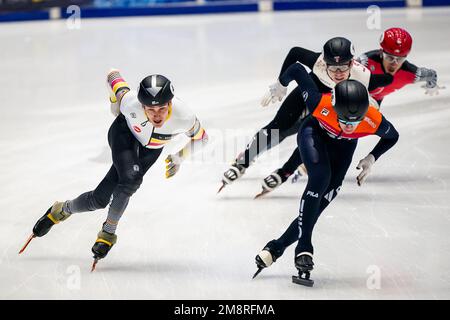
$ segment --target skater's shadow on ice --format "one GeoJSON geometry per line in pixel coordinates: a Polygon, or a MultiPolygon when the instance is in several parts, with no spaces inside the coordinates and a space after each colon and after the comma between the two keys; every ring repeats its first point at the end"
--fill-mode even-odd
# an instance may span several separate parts
{"type": "Polygon", "coordinates": [[[54,264],[75,265],[79,265],[84,263],[89,264],[91,260],[81,258],[65,256],[62,254],[57,254],[53,255],[49,254],[45,254],[45,255],[34,256],[28,255],[29,256],[24,256],[23,259],[30,262],[32,261],[39,262],[53,262],[54,264]]]}
{"type": "MultiPolygon", "coordinates": [[[[422,183],[430,178],[426,175],[412,174],[385,174],[379,173],[381,174],[374,174],[368,177],[365,184],[376,184],[381,183],[379,184],[387,183],[391,184],[392,183],[422,183]]],[[[349,175],[345,179],[347,183],[356,182],[356,175],[349,175]]]]}
{"type": "Polygon", "coordinates": [[[254,199],[255,195],[230,195],[223,196],[218,200],[243,200],[247,201],[250,200],[254,200],[256,204],[261,201],[280,200],[297,200],[301,197],[301,193],[297,194],[299,195],[289,194],[278,194],[274,195],[272,194],[260,197],[261,198],[255,199],[254,199]]]}
{"type": "Polygon", "coordinates": [[[257,277],[258,278],[252,279],[252,281],[257,282],[258,280],[262,281],[267,280],[273,280],[271,279],[279,280],[283,280],[290,279],[288,278],[290,277],[285,275],[287,274],[263,275],[262,274],[257,277]]]}
{"type": "Polygon", "coordinates": [[[143,262],[139,263],[139,262],[129,264],[121,263],[111,263],[111,262],[100,265],[100,261],[96,271],[103,272],[113,273],[128,272],[138,273],[155,274],[176,274],[189,273],[200,269],[200,267],[196,265],[190,264],[187,268],[186,264],[176,264],[171,261],[166,263],[162,262],[155,262],[147,263],[143,262]]]}

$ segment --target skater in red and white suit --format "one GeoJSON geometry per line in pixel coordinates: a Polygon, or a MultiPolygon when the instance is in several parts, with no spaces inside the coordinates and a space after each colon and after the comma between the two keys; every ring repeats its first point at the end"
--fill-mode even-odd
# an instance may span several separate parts
{"type": "Polygon", "coordinates": [[[358,60],[371,71],[372,74],[391,74],[393,78],[392,82],[388,85],[379,87],[370,91],[370,94],[380,105],[385,96],[400,89],[409,84],[420,82],[426,82],[422,87],[426,89],[425,93],[431,95],[439,94],[439,89],[443,89],[437,83],[437,74],[435,70],[422,67],[418,67],[406,60],[412,48],[412,37],[405,29],[399,28],[388,28],[382,35],[380,41],[380,49],[367,52],[360,56],[358,60]]]}

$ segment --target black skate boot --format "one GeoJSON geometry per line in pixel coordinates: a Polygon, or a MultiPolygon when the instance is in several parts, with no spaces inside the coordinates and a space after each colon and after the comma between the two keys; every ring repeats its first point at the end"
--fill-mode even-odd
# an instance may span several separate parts
{"type": "Polygon", "coordinates": [[[98,237],[94,244],[92,248],[92,250],[94,261],[92,267],[91,272],[94,271],[98,260],[105,258],[108,253],[112,247],[117,241],[117,235],[106,232],[102,230],[98,233],[98,237]]]}
{"type": "Polygon", "coordinates": [[[26,243],[22,248],[19,253],[20,255],[24,251],[33,238],[37,237],[41,237],[47,234],[54,225],[69,218],[71,214],[68,213],[63,210],[64,202],[55,202],[46,212],[36,223],[33,228],[33,233],[28,239],[26,243]]]}
{"type": "Polygon", "coordinates": [[[292,280],[294,283],[310,287],[313,287],[314,281],[310,279],[310,273],[313,269],[314,264],[313,261],[313,255],[308,252],[302,252],[296,256],[295,261],[295,266],[298,271],[298,276],[292,276],[292,280]]]}
{"type": "Polygon", "coordinates": [[[245,172],[247,168],[243,165],[239,163],[238,162],[239,156],[238,159],[236,159],[234,163],[232,163],[228,170],[224,172],[222,180],[222,185],[218,191],[217,193],[218,193],[228,184],[230,184],[242,176],[245,172]]]}
{"type": "Polygon", "coordinates": [[[255,278],[263,269],[268,267],[273,263],[280,257],[281,257],[284,252],[285,248],[284,248],[277,243],[276,240],[271,240],[273,241],[268,242],[262,250],[255,258],[255,262],[257,266],[258,269],[254,275],[253,278],[255,278]]]}
{"type": "Polygon", "coordinates": [[[299,181],[301,177],[306,177],[308,176],[306,167],[303,162],[297,169],[292,179],[291,178],[291,183],[293,183],[293,184],[299,181]]]}
{"type": "Polygon", "coordinates": [[[285,182],[286,182],[290,174],[286,172],[281,168],[280,168],[270,174],[270,175],[263,179],[262,184],[262,191],[254,197],[256,199],[272,191],[278,187],[285,182]]]}

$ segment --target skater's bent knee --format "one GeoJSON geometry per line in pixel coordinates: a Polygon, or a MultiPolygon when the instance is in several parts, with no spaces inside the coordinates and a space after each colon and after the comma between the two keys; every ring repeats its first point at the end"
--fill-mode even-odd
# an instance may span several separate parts
{"type": "Polygon", "coordinates": [[[122,189],[126,194],[130,195],[136,192],[137,190],[140,186],[143,180],[143,176],[141,172],[136,170],[129,170],[126,172],[120,177],[118,187],[122,189]]]}

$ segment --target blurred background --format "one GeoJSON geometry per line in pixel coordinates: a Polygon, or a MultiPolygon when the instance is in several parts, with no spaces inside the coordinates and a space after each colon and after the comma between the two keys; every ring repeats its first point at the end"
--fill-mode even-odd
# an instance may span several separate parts
{"type": "Polygon", "coordinates": [[[382,8],[424,7],[450,5],[450,0],[380,0],[376,1],[358,0],[314,0],[310,1],[302,0],[196,0],[68,0],[0,0],[0,21],[38,20],[45,19],[59,19],[69,17],[75,10],[83,9],[82,17],[103,17],[128,16],[183,14],[266,11],[314,9],[339,9],[366,8],[371,5],[376,5],[382,8]]]}

